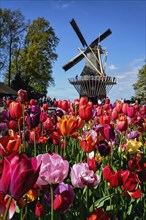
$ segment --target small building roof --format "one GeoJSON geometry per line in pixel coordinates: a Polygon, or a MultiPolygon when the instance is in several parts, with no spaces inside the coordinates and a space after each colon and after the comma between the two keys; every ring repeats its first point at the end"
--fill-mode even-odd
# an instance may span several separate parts
{"type": "Polygon", "coordinates": [[[4,83],[2,82],[0,82],[0,96],[14,95],[16,96],[17,95],[17,91],[13,89],[4,83]]]}

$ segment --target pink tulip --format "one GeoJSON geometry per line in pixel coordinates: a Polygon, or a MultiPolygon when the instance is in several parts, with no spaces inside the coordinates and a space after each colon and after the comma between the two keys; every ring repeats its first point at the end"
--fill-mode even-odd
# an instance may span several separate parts
{"type": "Polygon", "coordinates": [[[40,162],[41,164],[39,176],[37,182],[38,185],[57,184],[63,182],[63,180],[67,177],[69,169],[69,164],[67,160],[65,160],[59,155],[55,153],[51,154],[45,153],[46,154],[41,154],[37,156],[37,161],[39,166],[40,162]]]}
{"type": "Polygon", "coordinates": [[[4,161],[2,173],[0,180],[0,191],[1,191],[12,196],[13,198],[17,199],[21,197],[26,193],[28,192],[28,190],[32,188],[36,182],[37,178],[38,178],[39,172],[40,167],[37,166],[37,163],[36,158],[32,158],[30,159],[24,154],[18,154],[20,155],[16,155],[10,158],[11,157],[4,158],[4,161]]]}
{"type": "Polygon", "coordinates": [[[71,169],[71,181],[73,186],[77,188],[81,188],[85,187],[86,183],[85,185],[84,181],[82,181],[81,175],[87,171],[87,172],[89,171],[89,167],[87,163],[85,163],[81,162],[83,163],[74,164],[72,168],[71,169]]]}
{"type": "Polygon", "coordinates": [[[93,170],[90,170],[86,171],[82,173],[81,174],[81,181],[82,181],[84,185],[86,185],[90,187],[93,187],[97,185],[97,183],[98,185],[100,181],[100,177],[96,174],[95,174],[93,170]]]}

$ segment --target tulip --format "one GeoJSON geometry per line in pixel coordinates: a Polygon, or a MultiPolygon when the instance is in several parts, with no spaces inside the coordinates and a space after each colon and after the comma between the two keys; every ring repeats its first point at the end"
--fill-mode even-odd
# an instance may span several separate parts
{"type": "Polygon", "coordinates": [[[10,120],[9,123],[9,128],[15,131],[18,131],[18,122],[14,120],[10,120]]]}
{"type": "Polygon", "coordinates": [[[110,218],[107,213],[102,210],[102,208],[98,208],[94,211],[95,212],[91,214],[89,218],[86,218],[86,220],[110,220],[110,218]]]}
{"type": "Polygon", "coordinates": [[[111,141],[112,139],[112,142],[115,138],[114,126],[113,128],[113,126],[109,124],[107,124],[103,125],[103,126],[100,130],[101,133],[107,141],[111,141]]]}
{"type": "Polygon", "coordinates": [[[113,121],[117,119],[118,118],[118,114],[119,114],[116,108],[114,109],[113,110],[111,114],[111,117],[113,121]]]}
{"type": "Polygon", "coordinates": [[[37,201],[35,208],[35,215],[38,217],[42,217],[44,213],[44,209],[43,205],[39,202],[41,201],[37,201]]]}
{"type": "Polygon", "coordinates": [[[7,220],[12,219],[13,216],[16,210],[16,204],[15,200],[10,198],[9,196],[10,195],[6,195],[2,192],[0,192],[0,219],[3,219],[5,212],[8,206],[9,200],[10,199],[11,199],[10,207],[9,208],[8,213],[7,220]]]}
{"type": "Polygon", "coordinates": [[[76,131],[77,133],[79,122],[78,118],[77,118],[72,115],[66,116],[64,115],[62,118],[58,117],[58,121],[57,125],[58,131],[59,131],[61,135],[66,136],[72,136],[76,131]]]}
{"type": "Polygon", "coordinates": [[[80,145],[84,152],[85,151],[87,153],[89,153],[93,151],[95,147],[95,145],[97,142],[97,132],[93,131],[95,130],[89,130],[91,131],[84,132],[82,136],[82,138],[79,143],[80,143],[80,145]]]}
{"type": "Polygon", "coordinates": [[[19,150],[21,144],[21,140],[20,136],[15,133],[11,130],[9,131],[10,135],[8,136],[3,136],[0,140],[0,155],[7,156],[13,153],[17,153],[19,150]]]}
{"type": "Polygon", "coordinates": [[[137,184],[141,183],[137,174],[132,172],[128,170],[126,170],[121,173],[121,174],[123,189],[126,189],[127,191],[131,191],[130,192],[135,190],[137,185],[137,184]]]}
{"type": "Polygon", "coordinates": [[[9,106],[9,110],[11,117],[15,119],[20,119],[18,118],[22,117],[23,110],[22,105],[23,104],[14,101],[12,102],[11,102],[9,106]]]}
{"type": "Polygon", "coordinates": [[[65,111],[67,112],[69,107],[69,102],[67,100],[63,100],[61,103],[61,108],[65,111]]]}
{"type": "Polygon", "coordinates": [[[106,156],[110,154],[111,149],[107,141],[101,140],[103,141],[99,141],[98,145],[97,143],[97,148],[101,156],[106,156]]]}
{"type": "Polygon", "coordinates": [[[88,162],[87,160],[89,168],[89,169],[94,171],[95,173],[97,169],[96,161],[94,157],[90,158],[88,158],[88,162]]]}
{"type": "Polygon", "coordinates": [[[89,171],[89,167],[87,163],[85,163],[81,162],[83,163],[74,164],[71,169],[71,181],[73,186],[77,188],[84,188],[85,186],[86,185],[82,182],[81,175],[83,173],[86,171],[89,171]]]}
{"type": "Polygon", "coordinates": [[[60,134],[57,132],[55,131],[51,133],[50,137],[53,141],[53,145],[58,145],[61,139],[60,134]]]}
{"type": "Polygon", "coordinates": [[[140,151],[139,149],[142,145],[143,144],[135,139],[133,140],[127,140],[126,146],[126,150],[131,154],[133,153],[133,154],[137,152],[141,152],[140,151]]]}
{"type": "Polygon", "coordinates": [[[39,185],[56,184],[63,182],[63,180],[67,177],[69,169],[69,164],[67,160],[65,160],[59,155],[55,153],[51,154],[46,153],[44,154],[40,154],[37,156],[37,160],[38,166],[41,164],[39,176],[36,183],[39,185]]]}
{"type": "Polygon", "coordinates": [[[135,172],[136,171],[137,172],[141,172],[144,168],[142,164],[139,160],[135,158],[131,158],[128,162],[128,167],[130,171],[135,172]]]}
{"type": "Polygon", "coordinates": [[[119,117],[116,121],[116,126],[119,131],[126,131],[128,126],[128,121],[126,116],[122,115],[120,116],[119,117]]]}
{"type": "Polygon", "coordinates": [[[95,174],[93,170],[87,170],[83,172],[79,175],[81,176],[80,179],[81,177],[81,182],[85,185],[90,186],[88,187],[93,187],[97,185],[98,183],[99,185],[100,179],[99,175],[95,174]]]}
{"type": "Polygon", "coordinates": [[[121,170],[117,171],[119,172],[114,172],[111,166],[110,165],[106,165],[103,170],[103,176],[106,181],[110,183],[110,187],[112,188],[113,187],[119,187],[117,186],[121,185],[121,170]]]}
{"type": "Polygon", "coordinates": [[[48,117],[48,113],[46,112],[41,112],[40,115],[40,122],[45,122],[46,121],[48,117]]]}
{"type": "Polygon", "coordinates": [[[128,103],[123,103],[122,110],[122,112],[126,115],[127,115],[127,111],[128,103]]]}
{"type": "Polygon", "coordinates": [[[136,108],[135,110],[134,106],[127,106],[127,115],[131,118],[133,118],[134,117],[136,113],[136,108]]]}
{"type": "Polygon", "coordinates": [[[100,116],[99,120],[100,118],[100,123],[101,125],[110,124],[111,119],[110,118],[110,117],[107,112],[105,112],[100,116]]]}
{"type": "Polygon", "coordinates": [[[4,136],[8,134],[8,126],[6,122],[0,122],[0,139],[3,135],[4,136]]]}
{"type": "Polygon", "coordinates": [[[93,114],[92,110],[93,108],[93,104],[89,102],[85,105],[81,105],[80,103],[79,108],[79,115],[81,119],[82,117],[82,119],[87,121],[91,119],[93,114]]]}
{"type": "Polygon", "coordinates": [[[42,107],[44,111],[47,111],[49,107],[50,106],[46,103],[43,103],[43,106],[42,107]]]}
{"type": "Polygon", "coordinates": [[[25,90],[20,89],[18,92],[18,101],[22,103],[25,103],[28,97],[27,91],[25,90]]]}
{"type": "Polygon", "coordinates": [[[26,113],[27,115],[26,120],[26,124],[30,126],[30,128],[34,128],[38,126],[40,121],[40,115],[41,111],[39,106],[35,105],[32,106],[28,109],[26,113]]]}
{"type": "Polygon", "coordinates": [[[30,101],[30,105],[32,106],[35,105],[33,106],[37,105],[37,103],[35,99],[31,99],[30,101]]]}
{"type": "Polygon", "coordinates": [[[131,131],[127,133],[127,137],[130,141],[130,139],[134,139],[139,137],[139,133],[136,131],[131,131]]]}
{"type": "Polygon", "coordinates": [[[71,206],[73,202],[74,196],[74,192],[71,185],[66,184],[62,182],[63,183],[60,183],[54,191],[54,198],[55,196],[53,206],[55,211],[60,211],[58,212],[65,213],[70,207],[71,209],[71,206]]]}
{"type": "Polygon", "coordinates": [[[9,158],[4,158],[3,171],[0,180],[0,191],[4,192],[6,194],[11,195],[14,199],[18,199],[28,192],[28,190],[32,188],[36,182],[37,179],[39,174],[40,166],[37,166],[37,162],[36,158],[32,158],[30,159],[24,154],[19,154],[9,158]]]}

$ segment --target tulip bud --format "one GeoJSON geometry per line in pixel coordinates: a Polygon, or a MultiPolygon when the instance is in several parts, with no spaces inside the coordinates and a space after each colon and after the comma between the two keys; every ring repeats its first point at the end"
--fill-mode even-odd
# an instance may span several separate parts
{"type": "Polygon", "coordinates": [[[42,217],[44,213],[44,208],[42,204],[38,201],[36,204],[35,211],[35,215],[38,217],[42,217]]]}
{"type": "Polygon", "coordinates": [[[20,89],[18,92],[18,101],[22,103],[25,103],[26,99],[27,101],[28,95],[26,90],[24,90],[20,89]]]}

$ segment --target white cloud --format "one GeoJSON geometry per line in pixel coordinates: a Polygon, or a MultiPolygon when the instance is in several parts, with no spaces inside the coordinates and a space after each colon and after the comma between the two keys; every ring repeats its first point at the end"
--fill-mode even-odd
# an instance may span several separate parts
{"type": "Polygon", "coordinates": [[[110,65],[106,67],[108,68],[106,69],[111,70],[115,70],[119,68],[117,67],[113,64],[110,65]]]}

